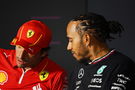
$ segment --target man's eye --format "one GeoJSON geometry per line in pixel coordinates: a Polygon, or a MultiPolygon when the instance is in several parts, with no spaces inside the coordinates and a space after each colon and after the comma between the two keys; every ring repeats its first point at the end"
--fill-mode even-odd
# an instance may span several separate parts
{"type": "Polygon", "coordinates": [[[72,42],[74,40],[70,39],[69,38],[69,42],[72,42]]]}
{"type": "Polygon", "coordinates": [[[17,46],[18,48],[22,48],[22,46],[18,45],[17,46]]]}

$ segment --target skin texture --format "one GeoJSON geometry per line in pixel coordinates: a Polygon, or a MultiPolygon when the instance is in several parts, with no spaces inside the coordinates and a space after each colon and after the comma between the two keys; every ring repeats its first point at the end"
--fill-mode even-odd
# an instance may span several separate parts
{"type": "Polygon", "coordinates": [[[69,40],[67,47],[67,50],[70,50],[75,58],[79,61],[80,60],[84,58],[87,58],[88,55],[87,55],[89,52],[86,45],[86,41],[85,43],[84,41],[76,30],[76,27],[79,22],[70,22],[67,27],[67,36],[69,40]]]}
{"type": "Polygon", "coordinates": [[[29,67],[29,69],[36,66],[38,64],[39,64],[42,59],[42,55],[43,56],[39,51],[37,54],[33,55],[27,52],[26,51],[22,46],[16,45],[16,49],[15,47],[16,53],[16,60],[17,66],[21,68],[28,69],[29,67]]]}
{"type": "Polygon", "coordinates": [[[110,51],[106,43],[101,42],[97,40],[89,33],[85,31],[82,31],[81,34],[78,32],[76,27],[79,25],[80,21],[70,21],[67,26],[67,36],[69,40],[67,47],[67,50],[71,51],[73,55],[76,59],[76,60],[80,62],[80,60],[85,59],[89,59],[90,62],[105,55],[106,54],[110,51]]]}

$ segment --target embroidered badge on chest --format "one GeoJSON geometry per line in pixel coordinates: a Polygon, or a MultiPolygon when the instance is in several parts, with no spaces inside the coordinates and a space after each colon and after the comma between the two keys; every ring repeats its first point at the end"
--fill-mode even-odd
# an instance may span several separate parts
{"type": "Polygon", "coordinates": [[[99,74],[103,73],[104,69],[108,66],[105,65],[103,65],[98,69],[97,74],[99,74]]]}
{"type": "Polygon", "coordinates": [[[47,79],[48,75],[49,77],[49,72],[47,71],[42,71],[39,73],[39,77],[41,81],[42,81],[46,79],[47,79]]]}
{"type": "Polygon", "coordinates": [[[8,75],[5,71],[1,70],[0,71],[0,84],[3,85],[6,81],[7,83],[8,77],[8,75]]]}

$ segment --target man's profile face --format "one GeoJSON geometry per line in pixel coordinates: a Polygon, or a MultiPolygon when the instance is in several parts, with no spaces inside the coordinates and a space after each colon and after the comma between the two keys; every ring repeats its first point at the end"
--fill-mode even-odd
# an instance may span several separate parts
{"type": "Polygon", "coordinates": [[[75,58],[79,61],[80,61],[80,60],[85,58],[87,53],[88,53],[88,51],[85,44],[84,44],[82,39],[80,35],[76,30],[76,26],[77,26],[79,22],[77,21],[73,21],[69,22],[69,23],[67,27],[67,36],[69,40],[68,42],[67,49],[68,50],[70,50],[75,58]]]}
{"type": "Polygon", "coordinates": [[[26,68],[26,67],[30,68],[36,66],[40,61],[41,57],[40,52],[34,55],[31,54],[26,51],[22,46],[16,45],[16,49],[15,47],[16,53],[16,62],[18,67],[22,68],[26,68]]]}

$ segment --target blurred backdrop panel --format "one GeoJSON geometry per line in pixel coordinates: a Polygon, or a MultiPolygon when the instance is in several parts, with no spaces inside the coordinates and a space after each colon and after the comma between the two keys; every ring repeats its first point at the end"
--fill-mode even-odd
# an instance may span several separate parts
{"type": "Polygon", "coordinates": [[[125,30],[122,35],[121,38],[117,38],[111,42],[108,42],[108,43],[111,48],[115,48],[120,51],[122,52],[135,61],[135,7],[134,3],[135,5],[135,0],[88,0],[88,11],[91,12],[95,12],[100,14],[104,16],[108,20],[114,20],[118,21],[124,26],[125,30]]]}
{"type": "Polygon", "coordinates": [[[122,37],[112,41],[113,42],[108,42],[108,43],[111,48],[115,48],[119,50],[128,56],[135,61],[135,54],[134,56],[135,47],[134,49],[135,43],[135,32],[134,28],[135,14],[135,10],[134,12],[135,4],[134,6],[135,1],[133,0],[2,0],[0,3],[0,18],[1,16],[0,25],[0,48],[10,49],[14,49],[14,47],[9,44],[10,42],[15,36],[18,29],[22,24],[28,20],[34,19],[43,21],[44,22],[52,29],[53,35],[53,39],[51,43],[51,48],[49,57],[58,64],[68,71],[72,71],[70,70],[73,69],[75,64],[77,63],[75,59],[73,58],[71,53],[66,50],[68,39],[67,41],[66,34],[66,26],[68,22],[71,18],[73,16],[80,15],[81,13],[90,12],[95,12],[100,14],[104,16],[109,20],[116,20],[118,21],[124,26],[125,30],[122,35],[122,37]]]}
{"type": "Polygon", "coordinates": [[[14,46],[11,46],[10,43],[15,36],[18,29],[22,24],[28,20],[34,19],[43,21],[44,22],[49,26],[53,33],[53,39],[51,43],[51,48],[49,57],[58,64],[59,64],[64,68],[67,70],[71,70],[72,69],[75,62],[75,61],[71,54],[66,50],[67,42],[68,42],[66,36],[66,25],[73,15],[74,16],[78,15],[78,14],[86,12],[85,10],[85,6],[87,6],[85,0],[2,0],[0,3],[0,18],[1,16],[0,25],[1,28],[0,33],[0,48],[10,49],[14,49],[14,46]]]}

